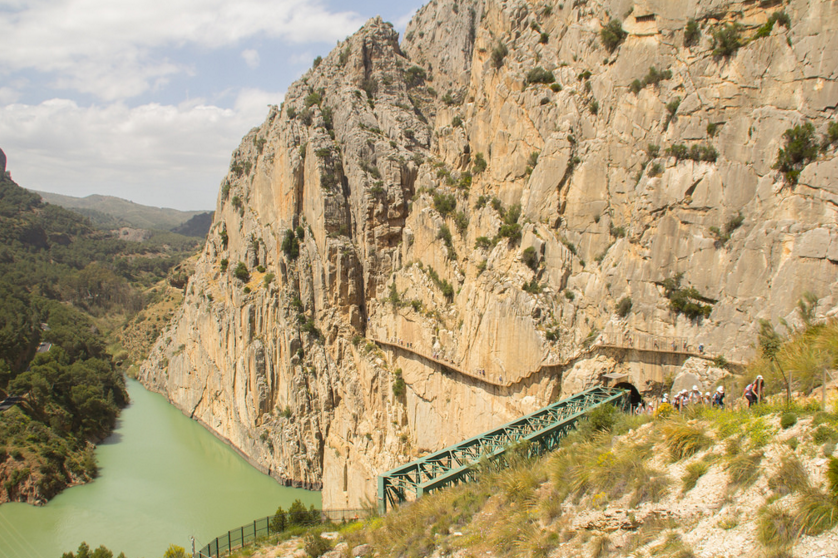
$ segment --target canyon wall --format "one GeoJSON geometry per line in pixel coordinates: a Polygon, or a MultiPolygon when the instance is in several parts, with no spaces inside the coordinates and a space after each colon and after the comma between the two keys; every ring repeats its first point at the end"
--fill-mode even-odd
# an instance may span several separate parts
{"type": "Polygon", "coordinates": [[[140,370],[140,380],[238,449],[251,463],[285,482],[322,489],[324,507],[353,508],[374,497],[376,474],[529,412],[564,394],[601,382],[606,373],[624,373],[640,391],[651,391],[702,347],[687,366],[707,373],[710,355],[740,362],[752,357],[759,320],[799,322],[798,301],[808,292],[817,314],[829,314],[835,305],[838,252],[838,159],[828,131],[838,102],[838,5],[828,0],[794,0],[788,3],[691,0],[516,2],[434,0],[416,13],[401,40],[390,24],[373,18],[290,87],[283,103],[241,141],[220,190],[214,222],[179,311],[140,370]],[[823,148],[785,173],[774,168],[788,128],[810,122],[823,148]],[[598,340],[642,336],[690,347],[681,355],[627,346],[598,350],[598,340]],[[601,32],[614,19],[613,43],[601,32]]]}

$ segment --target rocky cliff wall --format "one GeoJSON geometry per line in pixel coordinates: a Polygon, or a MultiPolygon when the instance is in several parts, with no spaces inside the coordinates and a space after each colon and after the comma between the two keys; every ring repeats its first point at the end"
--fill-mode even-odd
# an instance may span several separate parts
{"type": "MultiPolygon", "coordinates": [[[[649,390],[684,362],[668,354],[588,347],[600,332],[673,338],[736,361],[751,357],[758,319],[797,319],[796,304],[805,291],[815,294],[819,314],[834,308],[838,257],[838,160],[829,142],[801,171],[795,185],[773,167],[788,128],[810,121],[820,142],[838,106],[838,6],[827,0],[776,3],[702,1],[512,2],[435,0],[418,11],[401,41],[390,25],[374,18],[288,89],[285,101],[243,139],[221,188],[212,229],[180,310],[141,370],[141,379],[280,480],[322,488],[325,507],[353,507],[375,494],[375,474],[542,406],[559,395],[599,381],[607,372],[624,372],[640,390],[649,390]],[[740,47],[723,56],[713,36],[734,23],[740,47]],[[627,35],[610,50],[603,45],[602,29],[615,18],[627,35]],[[689,18],[695,20],[698,36],[684,41],[689,18]],[[374,339],[411,344],[404,349],[374,343],[374,339]],[[421,354],[452,363],[442,367],[421,354]]],[[[705,360],[691,359],[688,369],[712,378],[705,360]]]]}

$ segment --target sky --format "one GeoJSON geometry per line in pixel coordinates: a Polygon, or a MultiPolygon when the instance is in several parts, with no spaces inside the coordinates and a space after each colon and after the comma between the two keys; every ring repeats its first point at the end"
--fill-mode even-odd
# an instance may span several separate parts
{"type": "Polygon", "coordinates": [[[377,0],[346,2],[319,0],[0,0],[0,146],[6,154],[13,179],[24,188],[81,197],[93,194],[112,195],[147,205],[188,210],[212,210],[234,149],[248,130],[263,123],[269,104],[280,104],[288,86],[308,69],[317,55],[324,56],[371,17],[379,14],[402,32],[422,0],[377,0]]]}

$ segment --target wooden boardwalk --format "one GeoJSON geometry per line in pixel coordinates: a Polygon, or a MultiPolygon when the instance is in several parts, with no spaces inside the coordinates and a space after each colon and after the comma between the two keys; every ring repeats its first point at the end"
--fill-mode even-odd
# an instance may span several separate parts
{"type": "Polygon", "coordinates": [[[509,387],[547,369],[566,367],[591,352],[606,348],[681,355],[688,357],[697,357],[706,360],[714,360],[713,356],[701,349],[692,346],[683,338],[658,336],[637,332],[602,332],[592,344],[575,355],[560,362],[544,364],[537,369],[520,373],[515,376],[508,374],[500,374],[487,370],[469,370],[452,361],[423,350],[411,342],[393,338],[386,340],[372,337],[368,338],[380,346],[404,350],[447,369],[487,384],[502,387],[509,387]]]}

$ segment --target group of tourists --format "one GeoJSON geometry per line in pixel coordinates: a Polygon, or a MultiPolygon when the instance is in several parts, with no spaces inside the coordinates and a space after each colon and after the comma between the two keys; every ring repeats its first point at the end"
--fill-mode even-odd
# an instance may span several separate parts
{"type": "MultiPolygon", "coordinates": [[[[721,409],[725,409],[725,386],[718,386],[713,394],[709,392],[702,392],[697,385],[693,385],[691,390],[683,389],[673,395],[670,401],[669,394],[664,394],[657,406],[654,401],[648,402],[641,401],[634,409],[635,414],[653,414],[658,407],[664,404],[669,404],[680,412],[691,406],[698,405],[710,406],[721,409]]],[[[743,396],[747,400],[750,407],[764,399],[765,385],[763,375],[758,375],[753,382],[748,384],[744,390],[743,396]]]]}

